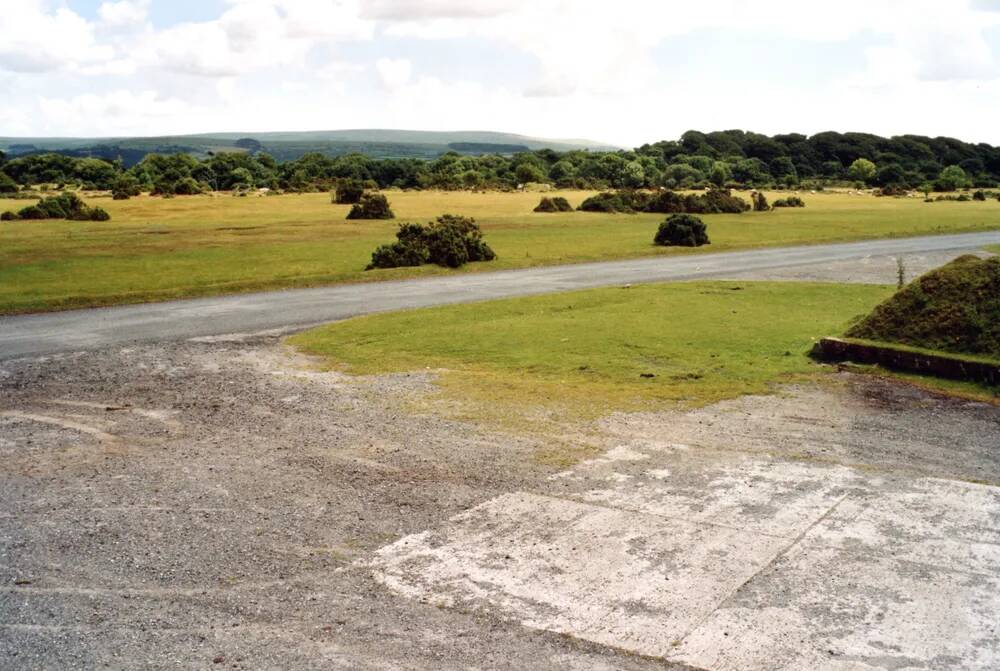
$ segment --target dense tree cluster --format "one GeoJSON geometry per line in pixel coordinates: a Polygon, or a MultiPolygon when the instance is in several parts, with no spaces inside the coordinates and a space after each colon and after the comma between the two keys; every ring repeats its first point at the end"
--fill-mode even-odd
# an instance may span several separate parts
{"type": "Polygon", "coordinates": [[[647,144],[630,151],[603,152],[542,150],[472,156],[450,151],[432,160],[413,158],[376,159],[359,153],[331,156],[315,152],[281,163],[248,142],[244,152],[220,152],[200,160],[189,154],[149,154],[126,171],[122,161],[54,154],[30,154],[0,162],[0,191],[11,189],[3,174],[18,185],[63,184],[110,190],[124,174],[137,181],[142,190],[163,194],[260,188],[300,191],[331,191],[344,181],[359,182],[367,188],[458,189],[513,189],[525,183],[547,183],[562,188],[625,189],[682,189],[710,187],[757,188],[780,186],[814,187],[833,183],[945,191],[963,187],[992,188],[1000,181],[1000,148],[948,138],[906,135],[887,138],[869,134],[826,132],[813,135],[785,134],[770,136],[736,130],[712,132],[687,131],[680,139],[647,144]]]}
{"type": "Polygon", "coordinates": [[[468,262],[489,261],[496,258],[495,253],[483,239],[481,230],[472,218],[445,214],[426,225],[408,223],[400,226],[397,232],[397,241],[391,244],[379,246],[372,254],[372,260],[367,269],[413,266],[431,263],[446,267],[457,268],[468,262]]]}

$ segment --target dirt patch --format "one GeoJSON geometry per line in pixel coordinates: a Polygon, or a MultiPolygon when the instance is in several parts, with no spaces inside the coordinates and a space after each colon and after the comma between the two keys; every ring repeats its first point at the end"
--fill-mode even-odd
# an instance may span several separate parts
{"type": "MultiPolygon", "coordinates": [[[[427,373],[358,378],[316,371],[309,360],[290,354],[273,336],[109,350],[3,362],[0,369],[0,666],[18,668],[201,668],[222,657],[227,668],[588,669],[653,669],[664,665],[571,637],[529,629],[490,612],[445,608],[399,597],[379,583],[364,565],[378,549],[499,496],[542,487],[564,467],[539,463],[548,445],[536,438],[490,433],[473,424],[406,412],[433,384],[427,373]]],[[[1000,480],[999,410],[845,374],[838,385],[791,389],[783,396],[748,398],[694,412],[613,416],[598,426],[606,448],[642,442],[690,445],[692,450],[730,450],[857,465],[892,473],[920,473],[990,482],[1000,480]]],[[[602,459],[628,460],[628,453],[613,451],[602,459]]]]}

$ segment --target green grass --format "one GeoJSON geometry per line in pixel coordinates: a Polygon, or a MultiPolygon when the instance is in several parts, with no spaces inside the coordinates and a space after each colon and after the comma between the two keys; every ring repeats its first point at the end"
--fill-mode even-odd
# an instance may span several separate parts
{"type": "Polygon", "coordinates": [[[866,312],[893,292],[888,286],[760,282],[692,282],[603,289],[367,316],[331,324],[290,337],[290,342],[305,351],[325,357],[327,365],[357,374],[440,369],[441,399],[460,415],[510,423],[596,417],[615,410],[695,406],[745,394],[768,392],[777,383],[803,379],[823,370],[806,356],[817,338],[841,331],[852,318],[866,312]]]}
{"type": "MultiPolygon", "coordinates": [[[[363,272],[374,247],[392,240],[398,222],[425,221],[445,212],[473,216],[482,224],[487,240],[500,256],[494,263],[468,265],[462,272],[601,260],[914,235],[1000,229],[1000,202],[925,203],[917,199],[878,198],[827,193],[803,195],[808,207],[739,215],[705,216],[713,244],[695,251],[652,247],[651,240],[662,215],[611,215],[591,213],[532,214],[538,193],[389,192],[397,221],[345,222],[346,206],[331,205],[327,194],[288,195],[273,197],[198,196],[169,199],[142,197],[124,201],[88,197],[89,202],[106,208],[114,217],[107,223],[57,221],[0,223],[0,314],[158,300],[235,292],[442,274],[456,271],[430,267],[363,272]]],[[[0,200],[0,210],[22,208],[28,201],[0,200]]],[[[564,192],[572,204],[577,205],[588,193],[564,192]]]]}

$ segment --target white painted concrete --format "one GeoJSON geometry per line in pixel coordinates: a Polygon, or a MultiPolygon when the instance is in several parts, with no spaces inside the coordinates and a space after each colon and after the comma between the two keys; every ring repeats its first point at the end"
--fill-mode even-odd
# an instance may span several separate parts
{"type": "Polygon", "coordinates": [[[370,564],[378,580],[400,594],[445,606],[488,610],[535,628],[708,669],[998,669],[1000,659],[1000,489],[930,478],[892,479],[838,466],[718,453],[708,457],[677,445],[623,445],[549,481],[549,491],[502,495],[453,518],[444,527],[405,538],[380,550],[370,564]]]}

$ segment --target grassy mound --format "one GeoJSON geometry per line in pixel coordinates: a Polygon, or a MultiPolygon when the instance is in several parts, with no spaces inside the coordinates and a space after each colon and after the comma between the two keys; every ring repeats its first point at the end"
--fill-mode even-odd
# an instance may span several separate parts
{"type": "Polygon", "coordinates": [[[915,347],[995,358],[1000,358],[1000,257],[982,259],[967,255],[924,275],[881,304],[869,315],[846,333],[851,337],[905,344],[915,347]]]}

